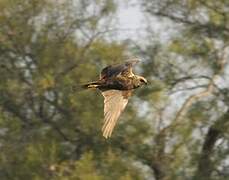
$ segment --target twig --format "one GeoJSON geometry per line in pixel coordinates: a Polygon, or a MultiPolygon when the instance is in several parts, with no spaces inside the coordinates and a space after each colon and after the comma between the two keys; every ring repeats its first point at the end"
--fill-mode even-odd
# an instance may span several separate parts
{"type": "Polygon", "coordinates": [[[218,63],[219,67],[219,71],[215,74],[214,74],[209,83],[206,90],[203,91],[197,94],[195,94],[189,97],[184,103],[179,111],[178,111],[176,116],[173,122],[173,123],[180,120],[180,118],[184,116],[186,113],[188,109],[192,104],[200,99],[208,96],[211,95],[215,87],[214,83],[219,77],[222,72],[223,72],[226,62],[227,51],[229,50],[229,47],[224,47],[222,57],[220,58],[218,63]]]}

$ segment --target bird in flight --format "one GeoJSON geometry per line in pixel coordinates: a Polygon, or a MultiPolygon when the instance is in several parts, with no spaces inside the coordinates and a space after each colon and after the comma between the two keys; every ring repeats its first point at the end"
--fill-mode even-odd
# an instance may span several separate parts
{"type": "Polygon", "coordinates": [[[137,88],[147,83],[147,81],[144,77],[137,75],[133,74],[132,67],[140,61],[138,59],[134,59],[125,62],[124,64],[112,65],[107,66],[101,71],[99,80],[87,83],[83,85],[83,88],[89,89],[93,88],[94,89],[99,89],[104,97],[104,120],[102,129],[103,137],[107,138],[111,137],[112,132],[117,122],[120,115],[125,108],[128,102],[128,98],[132,95],[132,91],[137,88]]]}

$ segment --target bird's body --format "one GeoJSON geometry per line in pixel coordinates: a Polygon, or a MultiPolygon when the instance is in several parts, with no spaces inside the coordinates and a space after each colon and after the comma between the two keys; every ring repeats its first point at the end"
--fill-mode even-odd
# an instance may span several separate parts
{"type": "Polygon", "coordinates": [[[132,70],[132,66],[140,60],[132,60],[120,65],[111,65],[106,67],[101,71],[100,75],[100,79],[97,81],[88,83],[83,85],[84,88],[95,88],[100,89],[104,98],[104,123],[102,128],[103,136],[106,138],[110,137],[116,123],[120,115],[128,103],[128,99],[131,95],[133,90],[141,86],[142,85],[147,83],[147,81],[144,77],[133,74],[132,70]]]}

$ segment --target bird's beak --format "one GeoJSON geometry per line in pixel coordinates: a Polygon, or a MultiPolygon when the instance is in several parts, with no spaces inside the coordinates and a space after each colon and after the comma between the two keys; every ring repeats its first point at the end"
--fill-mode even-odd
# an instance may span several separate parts
{"type": "Polygon", "coordinates": [[[144,77],[144,82],[146,86],[148,83],[148,82],[144,77]]]}
{"type": "Polygon", "coordinates": [[[140,81],[144,83],[146,86],[148,83],[148,82],[145,78],[141,76],[140,79],[140,81]]]}

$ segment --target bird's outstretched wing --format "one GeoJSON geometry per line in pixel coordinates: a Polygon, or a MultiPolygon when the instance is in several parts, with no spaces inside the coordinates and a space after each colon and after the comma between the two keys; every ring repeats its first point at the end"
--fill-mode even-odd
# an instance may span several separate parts
{"type": "Polygon", "coordinates": [[[108,90],[101,93],[104,97],[104,123],[102,128],[103,136],[106,138],[110,137],[115,126],[117,122],[120,115],[126,106],[128,102],[128,97],[131,96],[131,91],[126,91],[112,90],[108,90]]]}
{"type": "Polygon", "coordinates": [[[108,66],[103,69],[102,70],[100,74],[100,79],[107,79],[118,75],[121,74],[125,76],[132,76],[133,74],[132,70],[132,66],[139,62],[138,58],[133,60],[127,61],[123,64],[117,65],[112,65],[108,66]]]}

